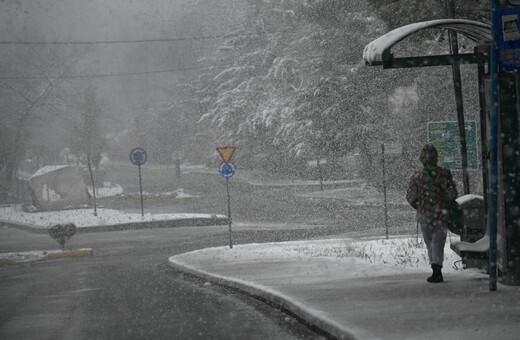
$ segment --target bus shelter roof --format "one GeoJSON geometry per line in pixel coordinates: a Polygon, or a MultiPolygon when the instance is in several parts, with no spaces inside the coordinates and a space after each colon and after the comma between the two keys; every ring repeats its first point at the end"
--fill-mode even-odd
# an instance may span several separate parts
{"type": "Polygon", "coordinates": [[[491,29],[489,25],[480,22],[462,19],[440,19],[406,25],[393,30],[381,36],[365,46],[363,53],[363,59],[367,65],[381,65],[385,68],[417,67],[475,63],[486,63],[489,57],[484,54],[459,54],[432,56],[417,57],[395,58],[391,51],[392,47],[404,39],[420,31],[433,28],[442,29],[447,29],[463,35],[475,42],[478,46],[485,45],[489,45],[491,41],[491,29]]]}

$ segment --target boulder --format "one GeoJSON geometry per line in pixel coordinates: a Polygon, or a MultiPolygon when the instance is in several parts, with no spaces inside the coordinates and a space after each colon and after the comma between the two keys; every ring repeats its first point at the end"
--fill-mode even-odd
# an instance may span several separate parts
{"type": "Polygon", "coordinates": [[[84,181],[81,170],[77,167],[64,165],[58,166],[47,166],[40,169],[30,177],[28,183],[33,205],[40,211],[59,210],[84,207],[90,204],[90,195],[88,192],[87,186],[84,181]]]}

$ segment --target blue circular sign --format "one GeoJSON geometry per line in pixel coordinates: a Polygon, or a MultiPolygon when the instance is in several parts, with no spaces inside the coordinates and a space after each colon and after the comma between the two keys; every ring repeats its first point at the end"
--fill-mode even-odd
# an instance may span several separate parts
{"type": "Polygon", "coordinates": [[[232,162],[228,162],[227,164],[224,162],[222,162],[219,167],[219,172],[222,177],[228,178],[232,177],[235,173],[236,172],[234,164],[232,162]]]}
{"type": "Polygon", "coordinates": [[[141,148],[134,148],[129,155],[131,163],[139,166],[144,164],[147,160],[147,154],[145,150],[141,148]]]}

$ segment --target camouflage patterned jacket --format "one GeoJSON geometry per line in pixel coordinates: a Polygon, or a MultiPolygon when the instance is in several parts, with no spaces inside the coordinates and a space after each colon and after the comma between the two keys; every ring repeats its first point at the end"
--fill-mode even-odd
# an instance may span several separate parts
{"type": "Polygon", "coordinates": [[[406,197],[408,202],[413,208],[417,210],[417,223],[424,223],[447,222],[449,218],[448,213],[448,203],[457,197],[457,190],[451,172],[447,169],[434,165],[436,166],[426,166],[422,169],[418,171],[411,177],[406,197]]]}

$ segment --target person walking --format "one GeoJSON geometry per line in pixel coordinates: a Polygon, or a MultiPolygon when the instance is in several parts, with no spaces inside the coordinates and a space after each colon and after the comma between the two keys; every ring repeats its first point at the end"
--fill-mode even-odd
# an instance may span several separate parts
{"type": "Polygon", "coordinates": [[[409,184],[406,197],[408,202],[417,212],[416,219],[421,229],[424,241],[427,247],[429,262],[433,271],[432,275],[426,279],[431,283],[438,283],[443,282],[442,269],[444,257],[444,248],[447,235],[449,216],[449,202],[457,197],[456,185],[453,180],[453,177],[449,169],[443,168],[437,165],[438,159],[438,153],[436,147],[430,144],[426,144],[422,149],[420,156],[420,160],[423,165],[423,168],[415,172],[411,178],[409,184]]]}

